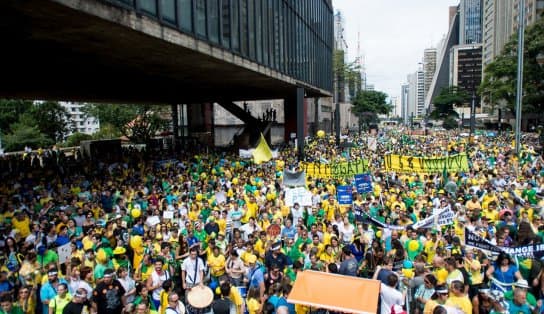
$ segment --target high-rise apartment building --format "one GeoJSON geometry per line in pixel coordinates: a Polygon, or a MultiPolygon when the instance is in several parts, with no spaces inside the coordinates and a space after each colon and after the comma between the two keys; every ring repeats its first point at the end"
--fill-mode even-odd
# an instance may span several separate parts
{"type": "Polygon", "coordinates": [[[506,43],[511,37],[514,27],[514,23],[517,23],[517,18],[514,22],[513,7],[514,1],[494,0],[484,0],[483,5],[483,32],[482,63],[484,67],[491,62],[500,54],[506,43]]]}
{"type": "MultiPolygon", "coordinates": [[[[532,24],[541,17],[541,14],[544,10],[544,0],[525,0],[525,26],[528,26],[532,24]]],[[[513,17],[512,28],[512,33],[516,33],[518,28],[518,20],[520,0],[512,0],[512,13],[513,17]]]]}
{"type": "MultiPolygon", "coordinates": [[[[495,59],[502,51],[505,45],[517,31],[518,27],[519,4],[521,0],[484,0],[483,5],[483,65],[484,67],[495,59]]],[[[535,22],[540,17],[544,9],[544,0],[525,0],[525,26],[529,26],[535,22]]]]}
{"type": "Polygon", "coordinates": [[[100,128],[100,124],[98,118],[86,115],[83,111],[83,108],[85,104],[76,102],[59,102],[60,105],[66,109],[69,115],[69,121],[66,122],[70,123],[73,127],[73,132],[69,132],[66,136],[68,136],[76,132],[87,134],[91,135],[97,132],[100,128]]]}
{"type": "Polygon", "coordinates": [[[459,44],[473,44],[482,42],[482,0],[461,0],[459,6],[460,23],[459,36],[459,44]]]}
{"type": "Polygon", "coordinates": [[[424,50],[423,63],[424,85],[424,93],[426,97],[430,88],[434,74],[436,70],[437,56],[437,48],[428,48],[424,50]]]}
{"type": "Polygon", "coordinates": [[[408,107],[409,105],[409,84],[403,84],[401,87],[401,101],[400,99],[401,105],[401,117],[403,121],[404,124],[407,125],[409,121],[408,107]]]}
{"type": "Polygon", "coordinates": [[[416,99],[416,111],[415,115],[418,117],[423,117],[426,113],[424,100],[425,102],[425,80],[424,71],[419,69],[416,73],[417,84],[416,86],[417,90],[416,99]]]}

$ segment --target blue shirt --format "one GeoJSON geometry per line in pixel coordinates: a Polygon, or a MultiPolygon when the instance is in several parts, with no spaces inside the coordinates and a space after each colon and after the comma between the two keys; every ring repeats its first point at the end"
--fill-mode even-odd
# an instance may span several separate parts
{"type": "Polygon", "coordinates": [[[290,227],[284,227],[281,233],[281,236],[290,239],[294,239],[296,234],[296,228],[292,226],[290,227]]]}
{"type": "MultiPolygon", "coordinates": [[[[41,287],[40,292],[40,299],[42,303],[45,301],[49,301],[54,298],[57,294],[56,289],[48,282],[41,287]]],[[[49,310],[49,307],[45,304],[42,308],[42,310],[43,314],[48,314],[49,310]]],[[[66,280],[62,279],[59,279],[58,282],[67,284],[66,280]]]]}
{"type": "Polygon", "coordinates": [[[260,284],[265,282],[264,281],[264,275],[260,267],[256,266],[254,266],[254,268],[249,270],[249,288],[260,288],[260,284]]]}
{"type": "MultiPolygon", "coordinates": [[[[500,265],[496,264],[494,265],[495,269],[492,275],[493,275],[494,278],[503,283],[513,283],[516,281],[515,274],[518,270],[518,268],[514,265],[509,265],[509,269],[505,272],[501,272],[500,265]]],[[[512,290],[512,286],[508,285],[509,286],[502,287],[508,290],[512,290]]],[[[495,287],[496,290],[497,288],[493,283],[492,287],[495,287]]]]}
{"type": "Polygon", "coordinates": [[[511,299],[509,302],[508,300],[509,307],[508,311],[510,312],[508,313],[523,314],[531,314],[532,312],[530,308],[527,303],[524,304],[520,306],[521,305],[516,305],[511,299]]]}

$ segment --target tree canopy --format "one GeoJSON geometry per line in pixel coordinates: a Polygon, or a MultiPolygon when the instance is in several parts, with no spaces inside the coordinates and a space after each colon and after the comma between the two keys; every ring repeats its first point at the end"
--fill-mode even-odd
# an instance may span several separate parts
{"type": "Polygon", "coordinates": [[[372,122],[377,120],[377,114],[388,114],[391,112],[392,108],[391,104],[388,104],[386,100],[388,95],[383,92],[371,90],[362,90],[357,93],[355,98],[353,102],[352,112],[359,117],[359,126],[361,127],[366,124],[367,125],[372,122]]]}
{"type": "Polygon", "coordinates": [[[97,135],[104,136],[103,138],[113,138],[123,134],[128,137],[132,142],[139,143],[144,143],[148,141],[159,131],[168,129],[169,125],[170,110],[169,106],[159,105],[131,105],[109,104],[88,104],[83,107],[85,114],[97,117],[101,124],[101,129],[97,135]]]}
{"type": "Polygon", "coordinates": [[[457,116],[457,114],[454,109],[454,105],[459,106],[465,103],[469,98],[468,94],[464,91],[455,86],[442,88],[439,94],[433,99],[434,109],[430,114],[431,118],[436,119],[444,119],[448,117],[457,116]]]}
{"type": "Polygon", "coordinates": [[[63,140],[64,135],[73,128],[68,122],[68,112],[57,102],[50,101],[40,102],[36,102],[21,100],[12,100],[0,99],[0,132],[2,132],[7,152],[20,149],[26,146],[33,147],[47,146],[63,140]]]}
{"type": "MultiPolygon", "coordinates": [[[[501,54],[492,62],[485,67],[484,72],[484,78],[480,87],[479,92],[483,100],[495,107],[498,103],[502,103],[506,104],[506,109],[514,112],[516,94],[517,74],[517,47],[518,37],[516,33],[505,46],[501,54]]],[[[544,104],[544,68],[538,65],[537,58],[538,55],[544,53],[544,19],[540,18],[535,24],[529,26],[525,31],[524,48],[524,54],[523,103],[523,112],[542,112],[544,104]]]]}

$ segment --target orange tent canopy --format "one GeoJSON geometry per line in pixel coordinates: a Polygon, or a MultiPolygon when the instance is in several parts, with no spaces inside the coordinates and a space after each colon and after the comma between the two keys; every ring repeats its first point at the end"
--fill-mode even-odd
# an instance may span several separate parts
{"type": "Polygon", "coordinates": [[[291,303],[332,310],[347,313],[377,313],[378,299],[380,288],[380,281],[360,278],[307,270],[298,273],[292,290],[287,300],[291,303]]]}

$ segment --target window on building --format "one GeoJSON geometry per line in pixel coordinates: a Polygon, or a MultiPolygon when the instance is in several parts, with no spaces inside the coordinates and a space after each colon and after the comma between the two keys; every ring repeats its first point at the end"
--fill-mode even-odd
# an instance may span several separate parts
{"type": "Polygon", "coordinates": [[[204,0],[195,0],[195,28],[196,34],[205,37],[206,35],[206,1],[204,0]]]}
{"type": "Polygon", "coordinates": [[[183,30],[191,32],[192,30],[192,1],[190,0],[179,0],[178,4],[178,8],[180,20],[180,24],[182,29],[183,30]]]}
{"type": "Polygon", "coordinates": [[[219,41],[219,5],[218,0],[212,0],[208,1],[208,35],[211,42],[218,43],[219,41]]]}
{"type": "Polygon", "coordinates": [[[230,48],[231,34],[231,20],[230,22],[231,17],[230,12],[231,12],[230,7],[230,0],[221,0],[221,12],[222,34],[222,38],[221,42],[224,47],[230,48]]]}

